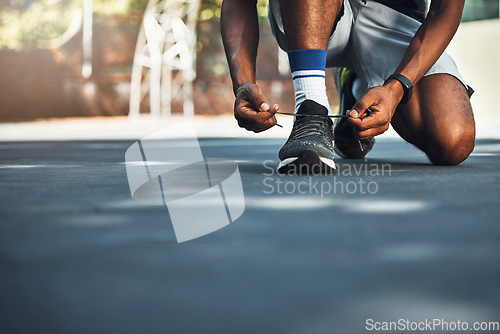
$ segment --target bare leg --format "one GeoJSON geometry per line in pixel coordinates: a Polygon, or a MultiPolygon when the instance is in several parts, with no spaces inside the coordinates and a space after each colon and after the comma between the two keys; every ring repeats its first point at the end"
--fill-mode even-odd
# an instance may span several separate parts
{"type": "Polygon", "coordinates": [[[343,0],[280,0],[279,2],[288,48],[289,50],[302,49],[320,49],[327,50],[328,42],[335,22],[341,10],[343,0]]]}
{"type": "Polygon", "coordinates": [[[416,146],[426,153],[432,163],[439,165],[457,165],[466,159],[474,149],[475,135],[475,124],[471,105],[465,88],[459,80],[449,74],[436,74],[422,78],[414,88],[414,94],[408,105],[401,105],[396,112],[392,120],[392,124],[394,128],[402,138],[416,146]]]}
{"type": "MultiPolygon", "coordinates": [[[[325,75],[328,42],[333,28],[342,7],[342,0],[279,0],[281,18],[283,23],[295,95],[295,114],[325,116],[331,111],[326,92],[325,75]]],[[[290,137],[280,150],[279,155],[281,161],[278,167],[278,171],[304,171],[302,166],[309,166],[307,170],[335,170],[334,162],[332,121],[326,117],[315,118],[307,117],[298,117],[295,121],[290,137]]]]}

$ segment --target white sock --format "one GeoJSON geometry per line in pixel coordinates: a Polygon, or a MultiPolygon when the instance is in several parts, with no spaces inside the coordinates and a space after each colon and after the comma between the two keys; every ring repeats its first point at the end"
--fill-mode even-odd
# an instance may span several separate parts
{"type": "Polygon", "coordinates": [[[297,112],[303,101],[307,99],[312,100],[326,107],[330,115],[331,114],[331,110],[326,92],[325,74],[326,62],[326,51],[317,49],[302,49],[300,50],[293,50],[288,52],[294,87],[295,95],[295,113],[297,112]]]}

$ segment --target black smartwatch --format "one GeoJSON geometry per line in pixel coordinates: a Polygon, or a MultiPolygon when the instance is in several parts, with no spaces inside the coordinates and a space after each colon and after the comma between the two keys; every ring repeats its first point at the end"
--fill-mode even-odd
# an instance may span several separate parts
{"type": "Polygon", "coordinates": [[[393,74],[387,78],[384,83],[384,86],[388,81],[392,80],[396,80],[400,82],[404,90],[404,94],[400,103],[401,104],[405,104],[410,100],[412,96],[413,86],[412,82],[405,76],[401,74],[393,74]]]}

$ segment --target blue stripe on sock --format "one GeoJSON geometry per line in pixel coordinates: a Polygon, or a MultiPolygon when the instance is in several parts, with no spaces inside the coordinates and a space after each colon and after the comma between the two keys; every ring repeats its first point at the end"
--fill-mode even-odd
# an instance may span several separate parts
{"type": "Polygon", "coordinates": [[[310,70],[326,70],[326,63],[327,51],[320,49],[300,49],[288,51],[288,55],[290,64],[291,71],[310,70]]]}
{"type": "Polygon", "coordinates": [[[293,80],[301,78],[312,77],[318,77],[325,78],[325,76],[323,75],[299,75],[297,76],[293,76],[292,78],[293,80]]]}

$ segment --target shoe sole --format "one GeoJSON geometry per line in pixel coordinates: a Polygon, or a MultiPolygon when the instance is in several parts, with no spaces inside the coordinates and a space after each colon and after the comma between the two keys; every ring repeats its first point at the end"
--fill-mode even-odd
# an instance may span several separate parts
{"type": "Polygon", "coordinates": [[[278,166],[278,173],[285,174],[317,174],[331,172],[335,171],[336,167],[334,161],[330,159],[324,157],[320,157],[315,151],[310,150],[302,151],[298,157],[293,157],[287,158],[281,161],[278,166]]]}

